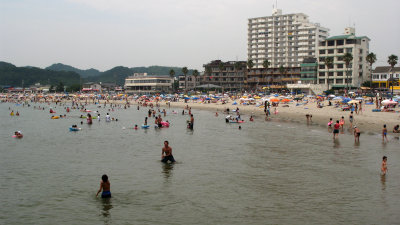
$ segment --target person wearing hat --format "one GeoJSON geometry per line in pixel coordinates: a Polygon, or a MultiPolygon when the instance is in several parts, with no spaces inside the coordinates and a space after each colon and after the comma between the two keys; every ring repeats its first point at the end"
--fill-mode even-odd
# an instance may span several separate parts
{"type": "Polygon", "coordinates": [[[360,133],[360,129],[356,126],[354,126],[354,132],[355,142],[359,142],[360,133]]]}

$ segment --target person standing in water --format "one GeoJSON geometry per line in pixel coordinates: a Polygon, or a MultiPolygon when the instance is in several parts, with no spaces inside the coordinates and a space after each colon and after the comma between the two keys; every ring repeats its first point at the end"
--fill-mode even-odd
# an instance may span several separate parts
{"type": "Polygon", "coordinates": [[[388,171],[387,166],[387,157],[385,156],[383,156],[381,168],[381,173],[382,175],[386,175],[387,171],[388,171]]]}
{"type": "Polygon", "coordinates": [[[382,140],[384,143],[385,138],[386,140],[387,141],[388,141],[387,136],[387,130],[386,125],[387,124],[383,125],[382,134],[382,140]]]}
{"type": "Polygon", "coordinates": [[[338,137],[340,126],[339,121],[337,120],[335,125],[334,126],[333,135],[333,139],[336,139],[338,137]]]}
{"type": "Polygon", "coordinates": [[[193,130],[194,122],[194,118],[192,113],[191,116],[191,117],[189,125],[189,129],[193,130]]]}
{"type": "Polygon", "coordinates": [[[96,195],[96,198],[101,191],[102,191],[101,198],[111,198],[110,185],[110,181],[109,183],[108,177],[105,173],[102,177],[102,181],[100,183],[100,187],[96,195]]]}
{"type": "Polygon", "coordinates": [[[92,124],[92,117],[90,113],[88,114],[87,115],[87,124],[92,124]]]}
{"type": "Polygon", "coordinates": [[[162,151],[161,162],[166,163],[169,161],[173,163],[175,162],[175,160],[172,154],[172,149],[169,145],[169,142],[168,141],[164,141],[164,148],[163,146],[162,151]]]}
{"type": "Polygon", "coordinates": [[[359,128],[356,127],[358,126],[354,126],[354,132],[355,142],[359,142],[360,132],[359,128]]]}

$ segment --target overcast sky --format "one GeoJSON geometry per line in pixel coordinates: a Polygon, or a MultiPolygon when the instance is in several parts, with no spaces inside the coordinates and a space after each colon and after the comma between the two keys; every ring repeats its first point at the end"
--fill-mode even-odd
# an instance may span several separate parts
{"type": "MultiPolygon", "coordinates": [[[[253,17],[270,16],[275,1],[269,0],[0,0],[0,60],[12,63],[18,66],[30,66],[45,67],[59,62],[83,69],[94,68],[104,71],[119,65],[130,67],[155,65],[170,66],[183,66],[203,70],[202,65],[214,59],[231,60],[247,60],[247,19],[253,17]]],[[[370,50],[378,55],[378,64],[386,65],[388,55],[393,54],[400,56],[400,0],[284,0],[280,0],[277,5],[285,13],[306,13],[312,21],[330,29],[330,35],[341,35],[346,26],[355,24],[357,36],[367,35],[371,40],[370,50]]]]}

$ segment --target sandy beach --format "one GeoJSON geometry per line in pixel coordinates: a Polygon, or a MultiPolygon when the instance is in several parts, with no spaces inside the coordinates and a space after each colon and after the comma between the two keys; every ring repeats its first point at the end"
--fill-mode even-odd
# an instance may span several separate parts
{"type": "MultiPolygon", "coordinates": [[[[345,128],[349,128],[349,119],[350,111],[343,111],[339,108],[335,108],[334,106],[326,106],[322,108],[317,108],[317,104],[315,102],[311,102],[305,105],[296,106],[296,102],[290,102],[287,107],[282,107],[285,105],[280,103],[277,108],[278,114],[273,113],[273,108],[271,108],[271,119],[281,119],[291,121],[307,122],[305,114],[312,114],[312,123],[327,127],[330,117],[335,121],[340,119],[343,115],[345,120],[345,128]]],[[[400,123],[400,113],[396,112],[373,112],[372,109],[375,109],[375,105],[364,105],[362,106],[364,107],[363,111],[358,114],[354,113],[354,120],[353,124],[360,128],[361,132],[380,133],[384,124],[386,124],[390,135],[394,126],[400,123]]],[[[248,117],[252,114],[254,114],[258,120],[265,118],[264,109],[253,105],[232,105],[232,101],[226,104],[216,103],[199,103],[191,101],[187,103],[181,102],[171,102],[171,107],[183,108],[187,105],[193,109],[207,110],[222,113],[227,107],[231,110],[238,107],[240,111],[246,117],[241,117],[248,121],[248,117]]],[[[329,105],[326,100],[323,105],[329,105]]],[[[164,106],[164,102],[161,106],[164,106]]]]}

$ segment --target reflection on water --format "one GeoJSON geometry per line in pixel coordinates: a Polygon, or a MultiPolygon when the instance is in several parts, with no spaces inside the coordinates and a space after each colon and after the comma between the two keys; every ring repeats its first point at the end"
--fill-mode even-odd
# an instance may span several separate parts
{"type": "Polygon", "coordinates": [[[101,198],[101,214],[104,218],[104,224],[110,224],[111,220],[111,216],[110,211],[113,207],[111,198],[101,198]]]}
{"type": "Polygon", "coordinates": [[[340,148],[340,143],[339,138],[335,138],[334,140],[333,138],[333,145],[334,143],[333,148],[340,148]]]}
{"type": "Polygon", "coordinates": [[[382,186],[382,190],[385,190],[386,188],[386,175],[382,175],[381,173],[380,177],[381,175],[381,180],[380,178],[382,186]]]}
{"type": "Polygon", "coordinates": [[[172,172],[174,168],[174,164],[176,163],[161,163],[162,165],[162,172],[166,182],[167,181],[168,181],[171,176],[172,176],[172,172]]]}

